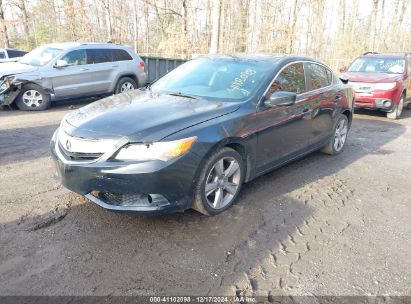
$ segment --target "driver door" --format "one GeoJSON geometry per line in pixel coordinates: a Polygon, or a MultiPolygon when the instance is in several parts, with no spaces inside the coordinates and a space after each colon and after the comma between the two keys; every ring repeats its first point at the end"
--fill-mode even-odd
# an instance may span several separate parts
{"type": "Polygon", "coordinates": [[[52,82],[56,99],[62,99],[90,95],[94,93],[89,84],[92,80],[90,68],[90,65],[87,65],[86,50],[84,49],[77,50],[74,50],[69,52],[60,59],[65,60],[68,64],[68,66],[59,68],[53,68],[53,70],[49,76],[52,82]]]}
{"type": "Polygon", "coordinates": [[[283,91],[292,92],[297,94],[297,98],[294,104],[287,106],[280,106],[273,108],[267,108],[262,105],[256,116],[259,129],[258,135],[257,158],[257,171],[261,173],[281,164],[298,155],[309,145],[309,140],[311,131],[310,112],[305,76],[305,69],[303,63],[293,63],[288,65],[276,76],[265,97],[266,98],[276,91],[283,91]]]}

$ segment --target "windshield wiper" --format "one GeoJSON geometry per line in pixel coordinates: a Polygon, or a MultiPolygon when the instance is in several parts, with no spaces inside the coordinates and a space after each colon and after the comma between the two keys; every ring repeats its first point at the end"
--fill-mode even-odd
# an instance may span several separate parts
{"type": "Polygon", "coordinates": [[[176,96],[180,97],[184,97],[193,99],[197,99],[198,98],[190,95],[184,94],[180,92],[172,92],[170,93],[165,93],[168,95],[176,96]]]}

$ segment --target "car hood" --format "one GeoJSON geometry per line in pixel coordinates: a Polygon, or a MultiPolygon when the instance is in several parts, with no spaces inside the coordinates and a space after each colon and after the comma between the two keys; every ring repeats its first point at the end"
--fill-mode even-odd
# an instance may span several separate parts
{"type": "Polygon", "coordinates": [[[401,79],[402,75],[398,74],[378,73],[372,73],[368,72],[364,73],[358,72],[348,72],[344,74],[348,79],[349,81],[356,82],[378,83],[385,82],[393,82],[401,79]]]}
{"type": "Polygon", "coordinates": [[[32,72],[38,70],[38,67],[33,66],[24,64],[17,62],[5,62],[0,64],[0,78],[6,76],[10,75],[14,75],[23,73],[32,72]]]}
{"type": "Polygon", "coordinates": [[[146,91],[136,90],[109,97],[93,103],[70,113],[64,118],[64,122],[70,126],[66,132],[73,136],[88,138],[117,138],[126,137],[131,141],[139,142],[160,140],[174,133],[200,123],[235,111],[240,107],[238,102],[212,101],[199,98],[195,99],[164,94],[156,94],[146,91]]]}

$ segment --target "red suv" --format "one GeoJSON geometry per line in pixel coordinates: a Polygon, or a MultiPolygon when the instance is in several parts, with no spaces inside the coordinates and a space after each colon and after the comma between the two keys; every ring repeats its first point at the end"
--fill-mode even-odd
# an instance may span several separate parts
{"type": "Polygon", "coordinates": [[[371,53],[369,52],[355,59],[348,68],[341,68],[340,72],[344,73],[343,77],[347,78],[349,84],[351,84],[355,94],[355,108],[362,108],[378,110],[387,112],[387,118],[394,119],[400,118],[404,105],[411,100],[411,55],[405,53],[385,54],[371,53]]]}

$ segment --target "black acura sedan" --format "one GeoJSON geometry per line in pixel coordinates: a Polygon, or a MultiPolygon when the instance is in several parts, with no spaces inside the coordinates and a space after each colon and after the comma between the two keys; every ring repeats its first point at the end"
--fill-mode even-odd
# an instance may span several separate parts
{"type": "Polygon", "coordinates": [[[224,211],[234,203],[243,184],[271,170],[297,158],[319,149],[334,156],[343,150],[351,124],[353,112],[352,91],[326,65],[312,58],[291,56],[253,55],[223,56],[203,56],[188,62],[169,73],[144,91],[140,90],[132,91],[106,98],[69,113],[62,121],[51,141],[51,152],[56,165],[56,175],[65,187],[85,196],[102,207],[113,211],[155,214],[181,211],[192,208],[206,215],[213,215],[224,211]]]}

